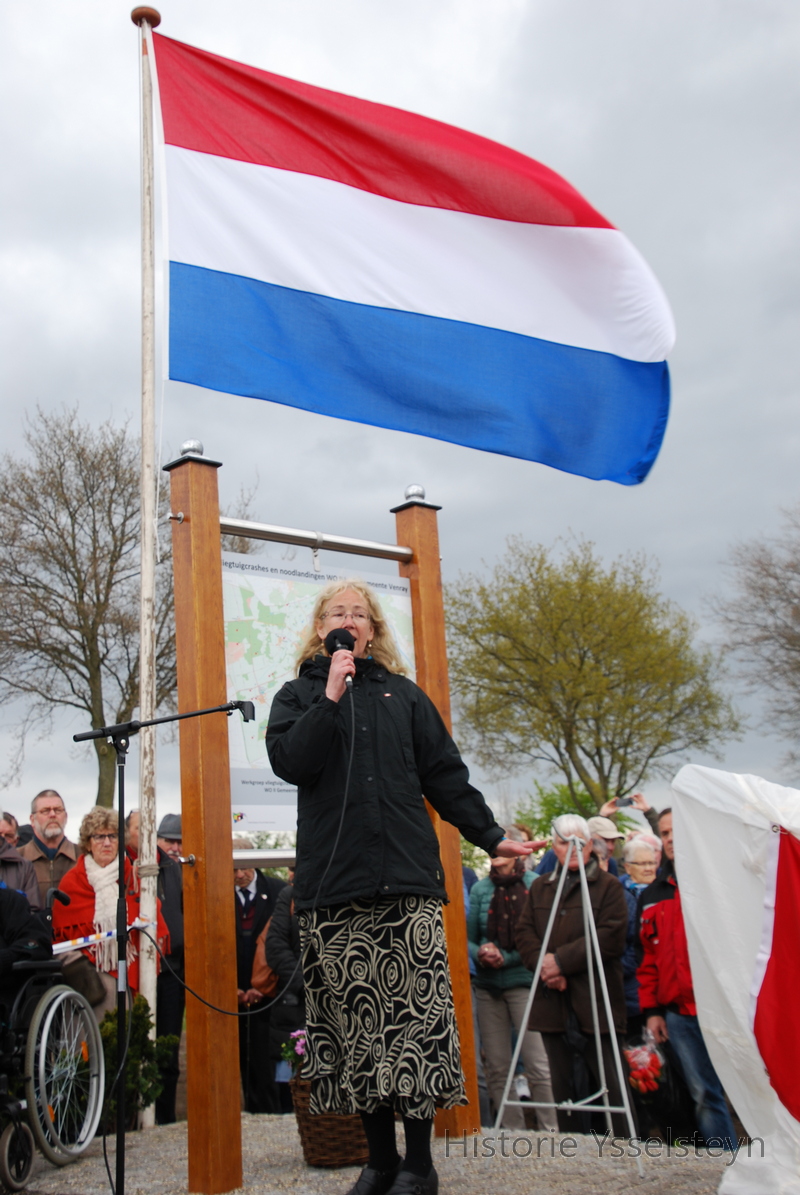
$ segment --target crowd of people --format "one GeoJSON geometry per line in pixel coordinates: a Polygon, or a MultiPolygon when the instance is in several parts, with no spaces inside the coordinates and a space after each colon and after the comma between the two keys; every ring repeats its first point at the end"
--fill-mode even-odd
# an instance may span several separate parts
{"type": "MultiPolygon", "coordinates": [[[[557,1103],[580,1100],[599,1086],[577,855],[573,852],[527,1026],[522,1025],[531,985],[570,839],[579,839],[611,1004],[613,1024],[609,1027],[601,1001],[598,1008],[605,1076],[612,1104],[621,1100],[610,1034],[614,1032],[624,1061],[626,1046],[645,1035],[665,1053],[674,1073],[667,1107],[662,1096],[646,1102],[633,1092],[633,1112],[638,1132],[682,1132],[735,1149],[736,1135],[727,1101],[709,1058],[697,1019],[675,862],[671,810],[654,811],[639,793],[632,801],[649,823],[649,831],[616,829],[611,802],[593,819],[568,814],[554,820],[552,841],[533,843],[542,856],[495,856],[485,879],[463,868],[483,1121],[493,1121],[503,1095],[515,1041],[523,1034],[518,1072],[508,1098],[530,1100],[530,1109],[506,1107],[502,1126],[508,1130],[590,1131],[595,1113],[552,1108],[557,1103]]],[[[238,1003],[245,1015],[239,1021],[243,1105],[249,1113],[290,1113],[289,1068],[281,1055],[292,1034],[306,1023],[300,926],[290,871],[288,883],[247,866],[233,868],[238,1003]]],[[[65,941],[114,928],[118,893],[119,828],[116,811],[95,806],[83,819],[76,843],[66,837],[67,809],[58,793],[46,789],[33,799],[28,826],[6,811],[0,818],[0,888],[22,894],[33,911],[44,909],[49,889],[61,888],[71,901],[53,908],[53,940],[65,941]]],[[[183,963],[182,836],[180,815],[166,814],[158,828],[158,943],[169,965],[159,967],[156,1034],[181,1036],[184,1011],[183,963]]],[[[116,942],[109,940],[64,955],[64,975],[91,1000],[99,1020],[114,1005],[117,967],[116,942]]],[[[129,924],[138,916],[139,813],[136,809],[126,818],[124,850],[129,924]]],[[[156,1105],[157,1124],[173,1123],[179,1068],[177,1046],[162,1068],[163,1089],[156,1105]]],[[[127,979],[133,993],[137,991],[138,934],[132,931],[127,979]]],[[[523,843],[532,836],[523,824],[505,827],[505,839],[523,843]]],[[[628,1135],[624,1115],[613,1115],[614,1133],[628,1135]]],[[[253,841],[239,836],[233,848],[253,849],[253,841]]]]}
{"type": "MultiPolygon", "coordinates": [[[[647,1033],[676,1071],[667,1091],[648,1101],[631,1091],[635,1127],[641,1132],[692,1136],[735,1149],[736,1134],[726,1100],[705,1048],[696,1015],[674,863],[671,809],[655,813],[639,794],[634,801],[654,830],[620,832],[605,813],[589,820],[569,815],[555,820],[552,844],[538,862],[497,856],[487,877],[479,879],[465,867],[465,891],[483,1123],[492,1123],[501,1100],[517,1035],[523,1032],[518,1076],[508,1098],[530,1100],[531,1108],[506,1107],[502,1127],[513,1131],[536,1126],[540,1131],[586,1132],[605,1124],[592,1113],[557,1111],[550,1104],[579,1100],[599,1087],[577,858],[573,855],[527,1029],[522,1022],[542,938],[571,836],[584,840],[582,853],[613,1014],[613,1025],[626,1075],[625,1049],[647,1033]]],[[[264,1017],[240,1019],[240,1058],[245,1106],[251,1112],[290,1112],[289,1067],[282,1059],[282,1048],[306,1021],[300,933],[292,883],[264,876],[250,868],[235,870],[238,994],[241,1009],[266,1008],[264,1017]]],[[[612,1105],[622,1101],[602,1002],[599,1011],[605,1075],[612,1105]]],[[[530,834],[523,825],[506,826],[506,838],[523,842],[530,834]]],[[[613,1115],[614,1133],[629,1135],[624,1115],[613,1115]]],[[[252,849],[255,843],[243,836],[234,840],[235,849],[252,849]]]]}
{"type": "MultiPolygon", "coordinates": [[[[55,943],[76,943],[74,948],[61,953],[63,979],[88,999],[99,1023],[117,1004],[118,949],[114,935],[119,897],[119,848],[124,849],[125,899],[129,926],[139,918],[140,885],[138,871],[138,810],[126,818],[125,841],[121,844],[117,811],[96,805],[82,818],[76,843],[67,838],[68,809],[59,793],[47,788],[33,798],[28,825],[6,811],[0,815],[0,892],[13,899],[1,928],[3,953],[9,948],[8,967],[18,955],[8,939],[10,924],[28,927],[18,943],[24,958],[25,932],[41,945],[39,929],[55,943]],[[68,903],[52,902],[52,931],[37,915],[47,908],[49,892],[56,888],[68,898],[68,903]],[[78,946],[78,939],[93,936],[100,940],[78,946]],[[19,905],[20,896],[25,898],[26,910],[19,905]]],[[[156,1026],[157,1035],[182,1034],[184,991],[180,982],[183,960],[183,911],[181,865],[181,828],[179,815],[167,814],[158,828],[157,918],[154,934],[159,954],[156,1026]],[[162,956],[169,965],[161,965],[162,956]]],[[[161,1067],[162,1092],[156,1103],[157,1123],[173,1123],[176,1118],[175,1100],[179,1072],[177,1047],[161,1067]]],[[[141,943],[138,929],[129,934],[127,957],[127,982],[132,997],[138,993],[138,962],[141,943]]]]}
{"type": "MultiPolygon", "coordinates": [[[[610,800],[588,821],[574,813],[555,818],[549,839],[535,842],[524,824],[500,827],[470,779],[466,767],[432,702],[406,677],[375,594],[360,581],[330,584],[320,592],[298,659],[298,677],[278,691],[270,715],[266,746],[275,773],[298,786],[297,870],[287,882],[236,862],[232,876],[243,1105],[252,1114],[291,1111],[285,1048],[299,1028],[307,1030],[304,1075],[311,1083],[311,1111],[360,1113],[371,1160],[348,1195],[436,1195],[438,1181],[429,1150],[434,1110],[466,1103],[441,912],[447,896],[438,845],[423,797],[492,861],[484,880],[463,869],[483,1123],[492,1122],[501,1104],[514,1048],[520,1037],[520,1066],[511,1094],[531,1107],[506,1106],[503,1128],[580,1132],[605,1125],[596,1109],[555,1106],[583,1101],[605,1083],[612,1105],[619,1106],[628,1087],[625,1053],[642,1034],[670,1063],[669,1104],[633,1091],[632,1123],[619,1111],[612,1116],[615,1135],[688,1133],[733,1150],[737,1134],[697,1020],[675,858],[671,810],[654,811],[640,793],[627,802],[644,817],[648,828],[624,833],[615,824],[619,804],[610,800]],[[598,999],[585,938],[582,872],[585,878],[611,1010],[598,999]],[[395,1115],[402,1119],[407,1153],[400,1158],[395,1138],[395,1115]],[[539,977],[525,1023],[535,971],[539,977]]],[[[120,851],[125,851],[125,897],[130,925],[139,905],[139,814],[128,814],[122,843],[116,811],[95,806],[83,819],[76,844],[66,838],[67,810],[59,794],[46,789],[34,798],[27,828],[8,812],[0,815],[0,888],[23,895],[34,911],[56,886],[71,898],[53,909],[53,937],[62,943],[115,928],[120,851]]],[[[180,815],[167,814],[158,827],[158,941],[157,1034],[180,1034],[185,1007],[180,815]]],[[[101,1015],[114,1004],[118,952],[111,936],[65,954],[64,972],[101,1015]]],[[[157,1122],[174,1121],[178,1050],[164,1064],[157,1122]]],[[[128,949],[128,986],[137,990],[138,932],[132,931],[128,949]]],[[[239,837],[233,847],[246,851],[256,844],[239,837]]]]}
{"type": "MultiPolygon", "coordinates": [[[[656,812],[639,793],[631,804],[643,814],[651,831],[632,829],[623,835],[608,815],[617,810],[611,801],[592,819],[566,814],[554,820],[552,842],[536,842],[536,847],[549,846],[539,863],[493,859],[488,878],[476,881],[465,867],[470,958],[485,1091],[492,1117],[500,1105],[511,1060],[512,1044],[520,1027],[571,840],[579,842],[614,1023],[609,1026],[598,986],[596,999],[605,1079],[611,1104],[619,1106],[622,1098],[611,1034],[616,1037],[624,1079],[628,1077],[626,1050],[640,1043],[663,1054],[662,1082],[653,1096],[631,1091],[634,1129],[644,1135],[685,1136],[735,1150],[737,1138],[729,1106],[706,1048],[697,1018],[675,861],[671,808],[656,812]]],[[[508,1099],[529,1098],[532,1106],[585,1099],[601,1086],[595,1038],[577,854],[574,849],[547,945],[520,1055],[521,1071],[508,1099]]],[[[560,1131],[585,1132],[605,1126],[595,1112],[559,1109],[557,1115],[560,1131]]],[[[502,1127],[512,1129],[520,1126],[520,1108],[506,1108],[502,1127]]],[[[625,1115],[612,1115],[614,1134],[630,1135],[625,1115]]],[[[547,1108],[535,1107],[539,1129],[554,1127],[547,1108]]],[[[532,838],[527,827],[517,824],[506,828],[507,837],[532,838]]]]}

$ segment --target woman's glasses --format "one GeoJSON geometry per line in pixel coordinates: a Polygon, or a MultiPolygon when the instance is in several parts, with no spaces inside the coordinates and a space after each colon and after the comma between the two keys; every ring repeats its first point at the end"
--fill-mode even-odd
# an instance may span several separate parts
{"type": "Polygon", "coordinates": [[[327,612],[321,616],[322,620],[327,620],[333,622],[342,622],[349,617],[356,623],[364,623],[370,621],[370,616],[368,612],[362,611],[356,611],[350,612],[336,609],[327,612]]]}
{"type": "Polygon", "coordinates": [[[98,843],[106,841],[113,843],[117,842],[119,837],[118,833],[104,833],[100,834],[95,834],[91,835],[91,840],[98,843]]]}

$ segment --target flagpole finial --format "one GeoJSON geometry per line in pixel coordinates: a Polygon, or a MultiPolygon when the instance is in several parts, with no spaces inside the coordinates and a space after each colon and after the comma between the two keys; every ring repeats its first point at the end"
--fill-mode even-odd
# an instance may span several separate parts
{"type": "Polygon", "coordinates": [[[133,23],[139,26],[146,22],[151,28],[156,28],[161,22],[161,15],[156,9],[148,6],[140,6],[133,9],[131,13],[131,19],[133,23]]]}

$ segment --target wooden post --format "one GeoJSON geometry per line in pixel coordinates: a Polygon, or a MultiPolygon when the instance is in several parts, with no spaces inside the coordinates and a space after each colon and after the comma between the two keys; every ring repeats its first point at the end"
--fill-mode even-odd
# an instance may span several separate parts
{"type": "MultiPolygon", "coordinates": [[[[237,1010],[236,950],[227,715],[220,713],[180,722],[180,753],[183,847],[185,855],[195,855],[195,866],[183,866],[186,983],[207,1001],[234,1014],[237,1010]]],[[[197,440],[183,445],[181,458],[164,467],[170,471],[179,713],[226,703],[226,686],[217,469],[220,463],[205,459],[197,440]]],[[[211,1195],[232,1191],[242,1185],[242,1165],[238,1023],[235,1017],[216,1013],[187,994],[188,1191],[211,1195]]]]}
{"type": "MultiPolygon", "coordinates": [[[[399,565],[400,575],[410,579],[417,682],[435,704],[448,728],[452,729],[437,518],[436,512],[441,508],[425,501],[424,489],[411,486],[406,493],[407,501],[392,510],[396,515],[397,543],[411,547],[413,554],[412,562],[399,565]]],[[[471,988],[468,965],[467,939],[459,833],[457,829],[441,819],[429,804],[428,810],[439,840],[449,902],[443,911],[455,1010],[459,1031],[468,1106],[437,1112],[435,1126],[436,1136],[470,1134],[481,1131],[473,1027],[471,988]]]]}

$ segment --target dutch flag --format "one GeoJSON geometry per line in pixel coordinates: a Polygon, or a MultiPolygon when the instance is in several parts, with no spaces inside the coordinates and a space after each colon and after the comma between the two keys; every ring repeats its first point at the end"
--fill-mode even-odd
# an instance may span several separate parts
{"type": "Polygon", "coordinates": [[[675,339],[670,307],[654,275],[632,244],[563,179],[538,162],[489,140],[421,116],[322,89],[239,64],[155,34],[153,39],[165,145],[169,279],[169,377],[183,382],[539,462],[586,477],[635,484],[644,480],[659,450],[669,410],[669,376],[665,359],[675,339]]]}

